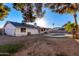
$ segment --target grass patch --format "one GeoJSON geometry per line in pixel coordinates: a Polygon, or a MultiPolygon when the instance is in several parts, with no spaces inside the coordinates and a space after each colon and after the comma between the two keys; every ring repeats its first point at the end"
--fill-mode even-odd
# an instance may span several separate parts
{"type": "Polygon", "coordinates": [[[24,46],[21,44],[7,44],[5,45],[0,45],[0,53],[1,57],[3,55],[8,55],[16,52],[24,46]]]}

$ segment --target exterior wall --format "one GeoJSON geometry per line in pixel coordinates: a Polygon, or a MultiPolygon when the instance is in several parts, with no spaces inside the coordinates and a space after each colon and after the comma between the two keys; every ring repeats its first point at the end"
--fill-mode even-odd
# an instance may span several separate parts
{"type": "Polygon", "coordinates": [[[48,31],[46,31],[40,31],[40,33],[44,33],[48,31]]]}
{"type": "Polygon", "coordinates": [[[40,28],[40,33],[44,33],[47,32],[48,34],[48,30],[46,29],[42,31],[41,30],[40,28]]]}
{"type": "Polygon", "coordinates": [[[49,30],[46,29],[42,31],[41,32],[41,28],[40,31],[41,35],[43,33],[48,33],[52,32],[52,29],[47,29],[49,30]]]}
{"type": "Polygon", "coordinates": [[[21,32],[21,28],[16,28],[16,29],[15,33],[16,31],[16,36],[22,36],[27,35],[27,31],[25,32],[21,32]]]}
{"type": "Polygon", "coordinates": [[[39,34],[37,29],[30,28],[26,28],[26,32],[21,32],[21,28],[16,28],[16,36],[23,36],[28,34],[29,31],[31,34],[39,34]]]}
{"type": "Polygon", "coordinates": [[[34,28],[27,28],[27,32],[31,32],[31,34],[39,34],[38,30],[34,28]]]}
{"type": "Polygon", "coordinates": [[[4,28],[5,33],[8,35],[15,36],[15,30],[16,26],[15,28],[12,24],[8,23],[4,28]]]}

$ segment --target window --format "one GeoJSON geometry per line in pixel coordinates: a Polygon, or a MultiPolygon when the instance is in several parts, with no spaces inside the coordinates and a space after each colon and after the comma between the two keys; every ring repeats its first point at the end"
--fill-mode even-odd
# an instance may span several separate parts
{"type": "Polygon", "coordinates": [[[45,31],[45,28],[42,30],[45,31]]]}
{"type": "Polygon", "coordinates": [[[45,28],[41,28],[41,31],[45,31],[45,28]]]}
{"type": "Polygon", "coordinates": [[[21,32],[26,32],[26,28],[21,28],[21,32]]]}
{"type": "Polygon", "coordinates": [[[43,29],[40,30],[43,31],[43,29]]]}

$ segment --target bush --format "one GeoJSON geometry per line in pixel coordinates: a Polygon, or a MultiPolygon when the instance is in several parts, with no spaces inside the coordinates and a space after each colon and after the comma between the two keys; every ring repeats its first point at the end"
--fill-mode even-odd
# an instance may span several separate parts
{"type": "Polygon", "coordinates": [[[11,53],[15,53],[16,52],[24,46],[21,44],[7,44],[5,45],[0,45],[0,52],[1,54],[4,53],[2,54],[11,53]]]}

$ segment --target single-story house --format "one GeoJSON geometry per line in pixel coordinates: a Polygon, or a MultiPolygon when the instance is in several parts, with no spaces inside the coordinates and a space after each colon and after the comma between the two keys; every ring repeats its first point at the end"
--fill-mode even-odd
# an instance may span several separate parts
{"type": "Polygon", "coordinates": [[[4,26],[4,31],[6,35],[17,36],[22,36],[30,34],[39,34],[38,28],[36,26],[24,23],[20,23],[8,21],[8,23],[7,21],[5,25],[4,26]]]}
{"type": "Polygon", "coordinates": [[[39,27],[39,33],[48,33],[52,32],[52,29],[51,28],[39,27]]]}

